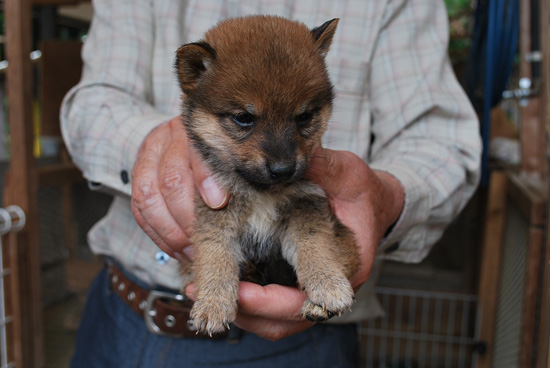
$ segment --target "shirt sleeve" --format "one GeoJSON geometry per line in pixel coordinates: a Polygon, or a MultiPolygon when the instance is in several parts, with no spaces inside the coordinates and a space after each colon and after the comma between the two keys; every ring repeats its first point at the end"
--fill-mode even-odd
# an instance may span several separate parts
{"type": "Polygon", "coordinates": [[[428,253],[432,246],[441,236],[445,228],[463,208],[475,190],[479,180],[481,144],[477,116],[452,71],[447,52],[449,32],[448,19],[443,1],[391,1],[373,54],[370,78],[370,96],[372,101],[373,137],[369,162],[372,168],[390,173],[400,181],[405,189],[405,204],[400,218],[380,246],[381,254],[390,247],[396,251],[385,254],[384,258],[405,262],[420,262],[428,253]]]}
{"type": "Polygon", "coordinates": [[[82,53],[84,64],[81,80],[67,95],[63,101],[61,113],[61,128],[63,137],[74,162],[82,171],[85,178],[99,186],[125,194],[130,195],[131,187],[129,183],[131,170],[139,147],[145,136],[155,127],[173,117],[159,112],[153,107],[152,68],[152,53],[154,37],[153,10],[148,0],[95,0],[94,5],[94,17],[82,53]]]}

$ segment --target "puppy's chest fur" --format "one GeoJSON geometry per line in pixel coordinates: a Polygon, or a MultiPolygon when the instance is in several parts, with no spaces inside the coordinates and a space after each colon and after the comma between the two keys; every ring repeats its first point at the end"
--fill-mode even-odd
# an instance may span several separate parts
{"type": "Polygon", "coordinates": [[[284,228],[284,222],[286,222],[289,215],[287,210],[285,211],[286,204],[282,203],[279,199],[271,195],[253,195],[248,204],[248,212],[242,220],[244,226],[239,239],[242,245],[243,254],[246,259],[253,261],[262,261],[271,255],[275,249],[280,248],[280,242],[284,228]]]}
{"type": "Polygon", "coordinates": [[[271,258],[280,257],[283,244],[290,241],[288,235],[289,230],[288,225],[290,221],[304,221],[304,219],[293,219],[295,206],[305,202],[313,203],[317,201],[325,202],[324,192],[314,184],[304,181],[295,185],[282,193],[276,193],[252,191],[248,193],[241,199],[235,199],[247,204],[239,208],[229,208],[229,211],[241,212],[237,217],[240,229],[238,236],[244,258],[249,261],[261,263],[271,258]]]}

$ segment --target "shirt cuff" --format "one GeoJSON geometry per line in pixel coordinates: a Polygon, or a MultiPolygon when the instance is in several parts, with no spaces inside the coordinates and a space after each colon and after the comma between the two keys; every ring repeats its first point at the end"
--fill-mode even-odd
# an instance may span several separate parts
{"type": "Polygon", "coordinates": [[[152,130],[161,124],[170,121],[174,116],[163,114],[148,114],[144,115],[131,117],[123,124],[119,126],[113,139],[108,156],[113,159],[108,171],[108,175],[104,179],[99,181],[103,190],[111,190],[131,196],[131,172],[136,159],[139,148],[146,137],[152,130]]]}

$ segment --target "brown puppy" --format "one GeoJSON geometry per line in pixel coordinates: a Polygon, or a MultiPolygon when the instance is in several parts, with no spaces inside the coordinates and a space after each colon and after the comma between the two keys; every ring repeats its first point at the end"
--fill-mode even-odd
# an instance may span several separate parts
{"type": "Polygon", "coordinates": [[[196,282],[195,303],[191,313],[192,322],[198,331],[210,334],[224,331],[236,317],[239,280],[251,264],[264,270],[263,284],[281,279],[272,275],[280,271],[294,274],[298,284],[308,297],[302,308],[303,317],[313,321],[323,321],[350,308],[354,300],[354,294],[348,279],[360,267],[354,236],[332,213],[324,191],[303,177],[315,148],[320,145],[332,108],[333,92],[324,61],[337,26],[337,18],[310,31],[305,25],[278,17],[252,16],[224,21],[206,33],[202,41],[184,45],[177,51],[176,67],[182,91],[183,121],[189,138],[220,183],[231,192],[231,199],[223,210],[211,210],[197,195],[195,233],[192,240],[196,250],[194,265],[182,268],[188,282],[196,282]]]}

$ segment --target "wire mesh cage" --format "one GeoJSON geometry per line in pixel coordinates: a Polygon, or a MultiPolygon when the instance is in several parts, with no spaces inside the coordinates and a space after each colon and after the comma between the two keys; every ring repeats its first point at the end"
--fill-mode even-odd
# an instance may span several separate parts
{"type": "Polygon", "coordinates": [[[473,295],[454,293],[379,287],[375,290],[385,311],[384,317],[366,322],[360,328],[364,367],[371,368],[378,367],[421,368],[432,367],[459,368],[472,367],[472,356],[476,342],[475,337],[477,314],[477,297],[473,295]]]}

